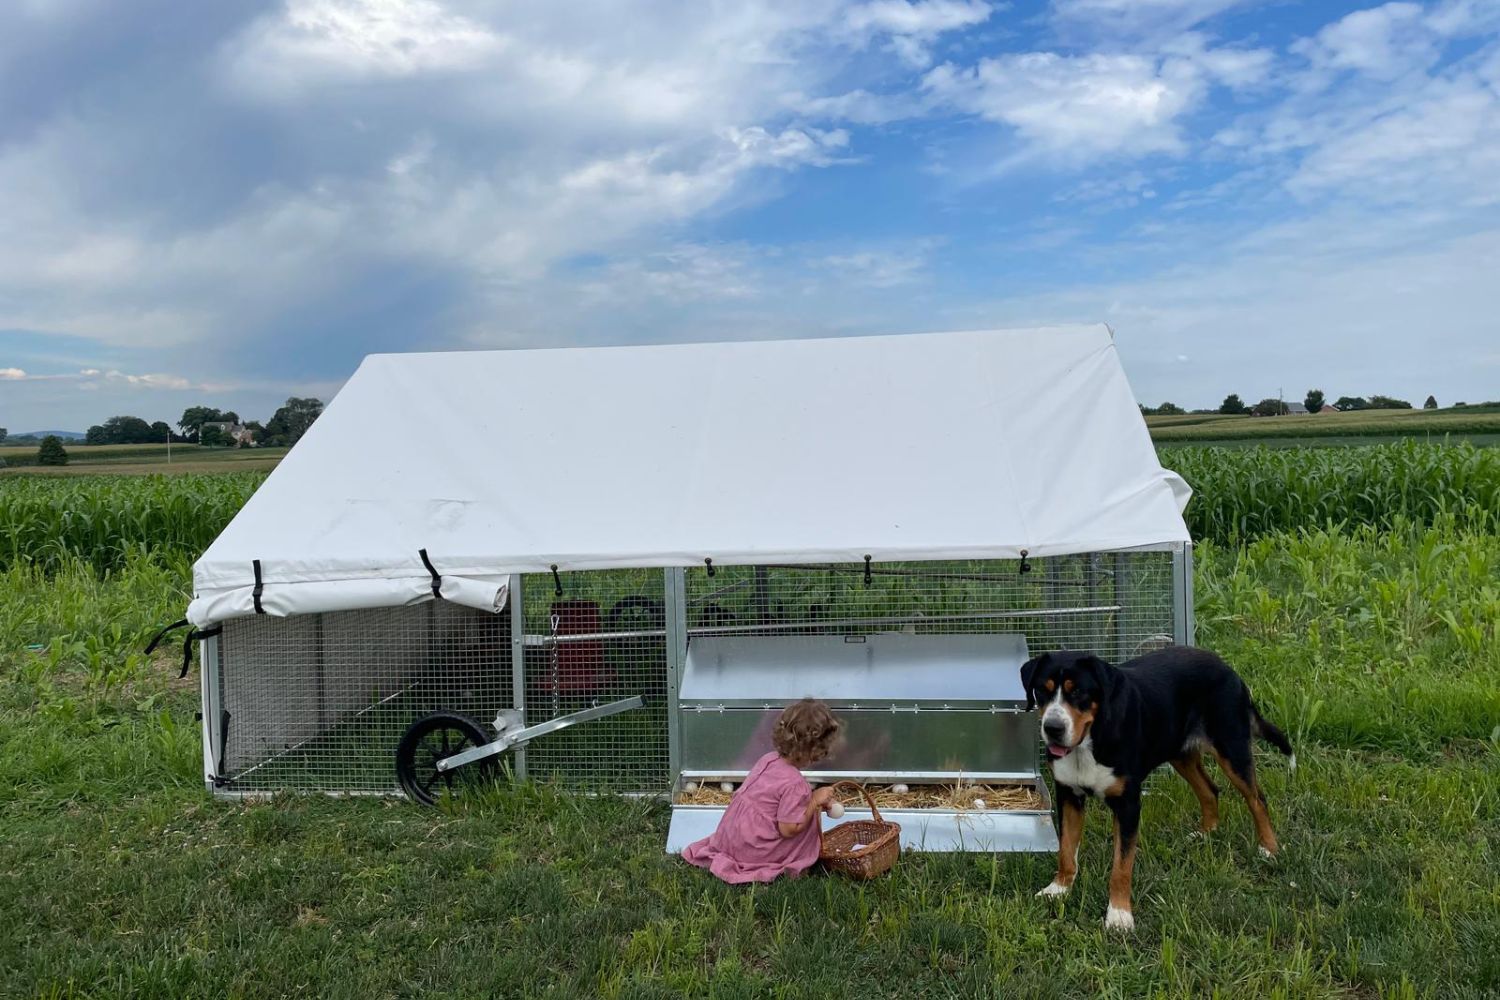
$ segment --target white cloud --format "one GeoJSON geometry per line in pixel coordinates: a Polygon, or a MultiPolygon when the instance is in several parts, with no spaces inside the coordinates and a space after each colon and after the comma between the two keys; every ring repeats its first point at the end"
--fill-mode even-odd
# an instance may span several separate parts
{"type": "Polygon", "coordinates": [[[410,76],[419,73],[468,69],[507,49],[507,40],[472,20],[450,13],[433,0],[289,0],[282,14],[262,20],[240,43],[233,71],[247,87],[291,88],[320,77],[410,76]]]}
{"type": "Polygon", "coordinates": [[[1354,71],[1380,79],[1392,79],[1414,69],[1425,69],[1437,59],[1440,51],[1437,41],[1426,25],[1426,10],[1416,3],[1397,2],[1378,7],[1354,12],[1323,28],[1312,39],[1304,39],[1293,45],[1292,50],[1308,59],[1315,69],[1329,72],[1354,71]]]}
{"type": "Polygon", "coordinates": [[[1183,146],[1176,119],[1200,100],[1206,87],[1201,76],[1186,64],[1161,64],[1155,59],[1134,55],[1063,56],[1054,53],[1037,52],[984,59],[967,71],[944,63],[925,77],[924,87],[936,100],[1012,128],[1035,150],[1055,159],[1082,161],[1107,153],[1135,156],[1158,152],[1180,152],[1183,146]]]}
{"type": "Polygon", "coordinates": [[[8,368],[0,368],[0,379],[13,380],[19,380],[27,378],[27,373],[23,370],[18,368],[10,367],[8,368]]]}
{"type": "Polygon", "coordinates": [[[1262,111],[1249,113],[1217,135],[1218,144],[1279,171],[1288,190],[1305,199],[1332,197],[1375,204],[1424,204],[1440,216],[1500,202],[1500,44],[1487,29],[1500,26],[1500,8],[1488,19],[1470,4],[1450,3],[1431,10],[1409,3],[1394,3],[1350,14],[1290,47],[1307,61],[1284,100],[1262,111]],[[1471,36],[1478,46],[1460,59],[1443,62],[1446,45],[1471,36]]]}
{"type": "Polygon", "coordinates": [[[851,7],[844,15],[844,25],[849,33],[857,38],[887,37],[893,52],[908,66],[923,68],[931,63],[930,46],[940,35],[984,23],[991,15],[995,7],[980,0],[869,0],[851,7]]]}

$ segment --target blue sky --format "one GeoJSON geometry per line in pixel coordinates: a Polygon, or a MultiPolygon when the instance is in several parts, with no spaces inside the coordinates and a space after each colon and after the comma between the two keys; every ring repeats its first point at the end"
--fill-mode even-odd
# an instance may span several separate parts
{"type": "Polygon", "coordinates": [[[330,397],[367,352],[688,341],[1109,322],[1141,400],[1210,407],[1225,395],[1392,394],[1447,403],[1500,397],[1500,0],[1367,4],[1186,0],[919,0],[520,3],[500,0],[299,0],[190,4],[152,0],[15,0],[0,11],[0,427],[81,429],[120,412],[167,420],[202,402],[263,419],[289,394],[330,397]]]}

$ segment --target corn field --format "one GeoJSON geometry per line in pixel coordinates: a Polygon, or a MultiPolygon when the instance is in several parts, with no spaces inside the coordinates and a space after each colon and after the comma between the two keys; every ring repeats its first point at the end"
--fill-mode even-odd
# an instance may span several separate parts
{"type": "MultiPolygon", "coordinates": [[[[1163,463],[1183,475],[1196,491],[1186,513],[1190,531],[1196,540],[1224,543],[1244,542],[1278,531],[1328,527],[1389,527],[1397,517],[1428,525],[1445,513],[1482,529],[1500,522],[1500,450],[1463,445],[1400,442],[1353,449],[1235,449],[1176,445],[1163,450],[1163,463]]],[[[132,553],[197,558],[266,477],[259,473],[223,473],[166,477],[0,478],[0,568],[25,563],[46,571],[76,559],[106,573],[121,568],[132,553]]]]}
{"type": "Polygon", "coordinates": [[[1445,513],[1482,529],[1495,526],[1500,516],[1500,449],[1406,441],[1354,449],[1232,449],[1212,447],[1173,447],[1162,450],[1162,463],[1182,475],[1196,492],[1186,511],[1193,539],[1226,543],[1248,541],[1272,532],[1321,528],[1326,526],[1387,528],[1400,518],[1427,525],[1445,513]]]}
{"type": "Polygon", "coordinates": [[[61,479],[8,476],[0,480],[0,569],[25,562],[47,571],[79,559],[100,572],[111,572],[124,566],[133,553],[195,557],[207,547],[266,477],[255,472],[167,477],[89,477],[61,479]]]}

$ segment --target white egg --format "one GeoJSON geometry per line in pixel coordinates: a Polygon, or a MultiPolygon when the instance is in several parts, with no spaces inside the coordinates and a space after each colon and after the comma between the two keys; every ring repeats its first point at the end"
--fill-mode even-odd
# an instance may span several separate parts
{"type": "Polygon", "coordinates": [[[726,793],[732,793],[735,787],[732,782],[725,781],[720,783],[720,790],[726,793]]]}
{"type": "Polygon", "coordinates": [[[896,794],[906,794],[909,790],[908,786],[903,783],[898,783],[891,786],[890,791],[896,794]]]}
{"type": "Polygon", "coordinates": [[[833,801],[829,804],[828,811],[828,815],[833,819],[841,818],[844,814],[844,807],[842,803],[837,801],[833,801]]]}
{"type": "Polygon", "coordinates": [[[988,808],[987,804],[983,798],[976,798],[973,803],[973,807],[976,809],[983,810],[988,808]]]}
{"type": "Polygon", "coordinates": [[[688,794],[692,794],[698,792],[698,783],[694,781],[689,781],[683,785],[683,791],[688,794]]]}

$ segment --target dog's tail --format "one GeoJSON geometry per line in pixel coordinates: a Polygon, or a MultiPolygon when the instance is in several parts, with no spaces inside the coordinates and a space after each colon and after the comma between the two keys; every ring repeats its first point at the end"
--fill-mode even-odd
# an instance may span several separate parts
{"type": "Polygon", "coordinates": [[[1273,723],[1263,717],[1256,706],[1252,703],[1251,707],[1254,726],[1256,735],[1268,742],[1289,758],[1289,768],[1294,771],[1296,767],[1296,756],[1288,738],[1282,730],[1273,723]]]}

